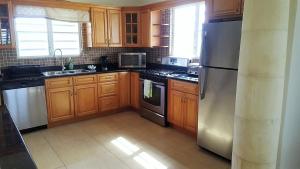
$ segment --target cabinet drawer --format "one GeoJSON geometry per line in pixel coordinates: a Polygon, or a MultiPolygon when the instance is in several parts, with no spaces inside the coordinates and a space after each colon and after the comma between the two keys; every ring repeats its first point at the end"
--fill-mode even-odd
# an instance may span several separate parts
{"type": "Polygon", "coordinates": [[[74,85],[78,85],[87,84],[96,83],[97,81],[97,76],[95,75],[87,75],[85,76],[78,76],[73,78],[74,82],[74,85]]]}
{"type": "Polygon", "coordinates": [[[108,96],[113,95],[117,95],[118,90],[118,86],[116,82],[110,82],[106,83],[102,83],[98,84],[98,97],[108,96]]]}
{"type": "Polygon", "coordinates": [[[193,95],[198,95],[199,88],[198,84],[197,84],[186,82],[174,80],[170,80],[169,82],[171,89],[179,91],[186,93],[195,94],[193,95]]]}
{"type": "Polygon", "coordinates": [[[118,74],[116,73],[106,73],[108,74],[104,74],[98,75],[98,82],[103,83],[101,82],[106,82],[117,81],[118,79],[118,74]]]}
{"type": "Polygon", "coordinates": [[[117,109],[119,106],[118,97],[116,96],[110,96],[106,97],[103,97],[99,99],[99,109],[101,112],[106,111],[117,109]]]}
{"type": "Polygon", "coordinates": [[[59,78],[47,79],[46,82],[46,88],[54,88],[67,87],[71,87],[73,84],[72,77],[68,77],[64,78],[59,78]]]}

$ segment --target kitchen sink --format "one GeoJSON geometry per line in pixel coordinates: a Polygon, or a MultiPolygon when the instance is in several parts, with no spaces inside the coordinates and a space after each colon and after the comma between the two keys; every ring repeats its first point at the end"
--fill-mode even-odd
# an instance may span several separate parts
{"type": "Polygon", "coordinates": [[[95,70],[91,70],[81,69],[77,69],[75,70],[71,70],[57,71],[53,71],[43,72],[42,74],[47,77],[56,76],[71,75],[86,73],[89,73],[97,71],[95,70]]]}

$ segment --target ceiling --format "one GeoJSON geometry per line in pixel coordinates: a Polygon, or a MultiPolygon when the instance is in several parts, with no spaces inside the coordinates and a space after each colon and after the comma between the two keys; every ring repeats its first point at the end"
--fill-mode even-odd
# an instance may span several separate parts
{"type": "Polygon", "coordinates": [[[135,6],[140,6],[163,1],[167,1],[165,0],[69,0],[67,1],[77,2],[86,3],[90,3],[102,5],[109,6],[118,7],[135,6]]]}

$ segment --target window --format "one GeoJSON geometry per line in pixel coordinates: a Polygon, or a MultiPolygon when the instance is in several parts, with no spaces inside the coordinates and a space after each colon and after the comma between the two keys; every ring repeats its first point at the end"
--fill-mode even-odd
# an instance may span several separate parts
{"type": "Polygon", "coordinates": [[[75,22],[67,22],[50,20],[43,18],[16,18],[15,23],[17,39],[17,45],[18,57],[22,58],[35,57],[50,57],[54,56],[55,49],[61,49],[64,56],[80,56],[80,33],[79,24],[75,22]]]}
{"type": "Polygon", "coordinates": [[[202,25],[205,19],[205,3],[201,3],[191,4],[177,7],[172,10],[172,34],[171,46],[170,50],[171,56],[181,58],[195,59],[200,57],[201,44],[202,40],[202,25]]]}

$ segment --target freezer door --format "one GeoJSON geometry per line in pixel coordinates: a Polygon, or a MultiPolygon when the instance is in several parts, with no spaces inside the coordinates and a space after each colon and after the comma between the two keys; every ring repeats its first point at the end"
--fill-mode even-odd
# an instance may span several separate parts
{"type": "Polygon", "coordinates": [[[226,22],[212,23],[204,24],[203,33],[203,43],[201,57],[201,65],[211,67],[218,67],[223,68],[238,69],[239,56],[241,36],[241,32],[242,22],[240,21],[233,21],[231,22],[226,22]]]}
{"type": "Polygon", "coordinates": [[[202,87],[200,95],[200,100],[198,118],[198,137],[197,141],[200,146],[224,157],[231,160],[232,153],[233,135],[234,117],[235,105],[236,91],[237,75],[237,71],[232,70],[209,68],[202,68],[200,75],[200,82],[202,87]]]}

